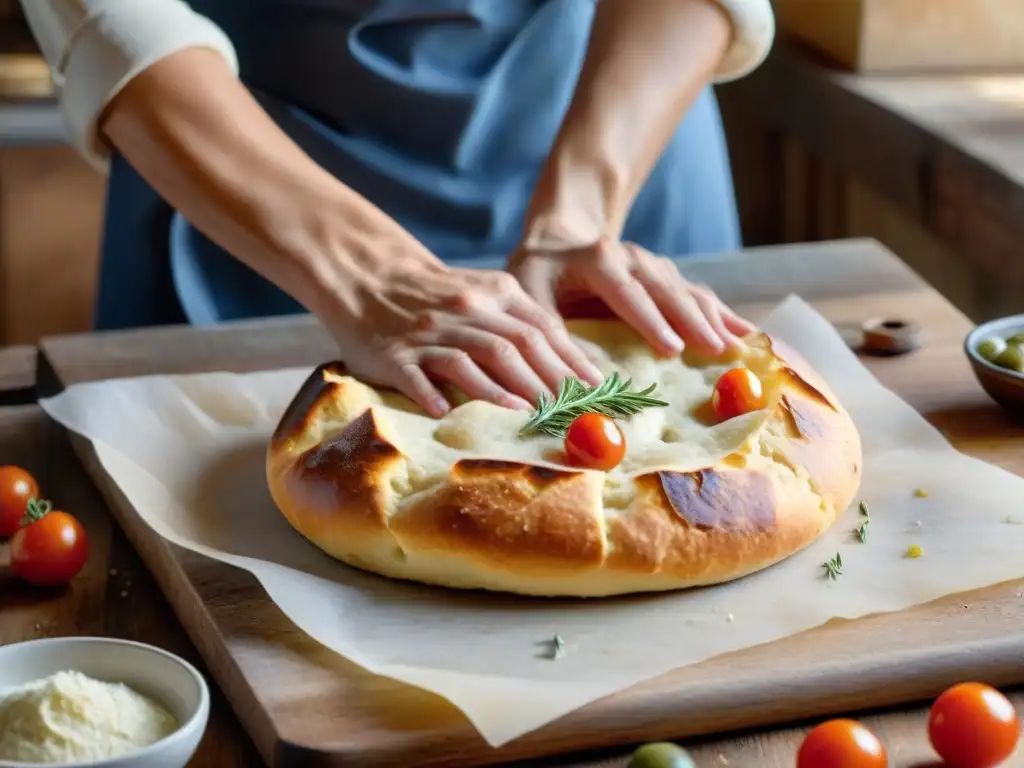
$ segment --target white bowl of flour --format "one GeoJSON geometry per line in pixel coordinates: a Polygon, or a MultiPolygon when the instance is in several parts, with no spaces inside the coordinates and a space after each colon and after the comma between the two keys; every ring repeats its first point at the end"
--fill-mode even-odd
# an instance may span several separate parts
{"type": "Polygon", "coordinates": [[[186,661],[153,646],[123,640],[86,637],[41,639],[0,647],[0,768],[43,766],[50,768],[184,768],[191,759],[206,729],[209,713],[209,690],[201,674],[186,661]]]}

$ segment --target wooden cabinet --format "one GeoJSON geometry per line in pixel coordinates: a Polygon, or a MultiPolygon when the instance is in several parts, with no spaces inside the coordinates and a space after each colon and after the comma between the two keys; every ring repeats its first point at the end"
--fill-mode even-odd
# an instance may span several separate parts
{"type": "Polygon", "coordinates": [[[1018,0],[773,0],[780,30],[800,39],[849,68],[859,72],[932,71],[1003,69],[1024,70],[1024,5],[1018,0]]]}
{"type": "Polygon", "coordinates": [[[0,341],[4,344],[31,343],[44,335],[88,330],[91,326],[106,180],[66,145],[0,147],[0,341]]]}
{"type": "Polygon", "coordinates": [[[53,102],[49,72],[26,26],[18,0],[0,0],[0,344],[32,343],[44,335],[88,330],[91,326],[105,192],[105,177],[90,167],[67,143],[62,121],[53,102]]]}

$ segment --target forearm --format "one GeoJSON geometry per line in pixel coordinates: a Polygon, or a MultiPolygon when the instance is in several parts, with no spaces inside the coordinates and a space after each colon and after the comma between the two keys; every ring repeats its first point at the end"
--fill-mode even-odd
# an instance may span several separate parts
{"type": "Polygon", "coordinates": [[[347,287],[338,273],[351,268],[370,270],[371,250],[357,245],[399,225],[320,167],[277,126],[218,54],[202,49],[188,49],[161,60],[133,79],[111,102],[100,122],[100,137],[117,149],[160,195],[216,243],[309,306],[346,291],[347,287]]]}
{"type": "Polygon", "coordinates": [[[633,200],[691,104],[712,78],[729,48],[733,34],[729,16],[712,0],[603,0],[598,3],[589,46],[576,90],[540,179],[528,216],[525,237],[526,247],[542,247],[547,242],[592,243],[604,236],[618,238],[633,200]]]}

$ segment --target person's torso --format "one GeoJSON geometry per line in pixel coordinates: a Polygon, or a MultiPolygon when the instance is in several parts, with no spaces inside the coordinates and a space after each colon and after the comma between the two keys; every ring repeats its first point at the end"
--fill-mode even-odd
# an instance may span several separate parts
{"type": "Polygon", "coordinates": [[[515,239],[530,192],[570,99],[586,47],[594,6],[593,0],[245,0],[194,0],[193,7],[222,26],[237,48],[243,81],[258,94],[272,114],[319,162],[430,243],[455,255],[486,245],[502,248],[515,239]]]}

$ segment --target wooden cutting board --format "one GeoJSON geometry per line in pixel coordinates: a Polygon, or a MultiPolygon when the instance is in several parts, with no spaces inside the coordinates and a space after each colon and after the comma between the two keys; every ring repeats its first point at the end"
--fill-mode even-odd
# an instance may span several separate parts
{"type": "MultiPolygon", "coordinates": [[[[460,713],[439,697],[365,672],[311,640],[291,624],[248,573],[174,547],[152,533],[100,467],[88,443],[75,438],[75,447],[127,534],[144,559],[267,762],[273,766],[459,766],[480,765],[656,739],[703,735],[926,699],[956,681],[974,677],[1000,686],[1024,682],[1024,581],[929,603],[906,612],[833,623],[788,639],[709,660],[594,703],[500,749],[489,748],[460,713]]],[[[1024,473],[1023,435],[979,392],[959,348],[970,323],[876,243],[858,242],[760,250],[714,263],[686,265],[689,276],[712,285],[727,301],[754,316],[794,290],[844,330],[872,315],[899,314],[925,325],[926,347],[907,358],[867,361],[878,377],[924,413],[964,451],[1024,473]]],[[[116,376],[218,369],[240,371],[319,362],[332,354],[331,343],[316,324],[300,319],[208,330],[172,329],[42,340],[41,388],[116,376]]]]}

